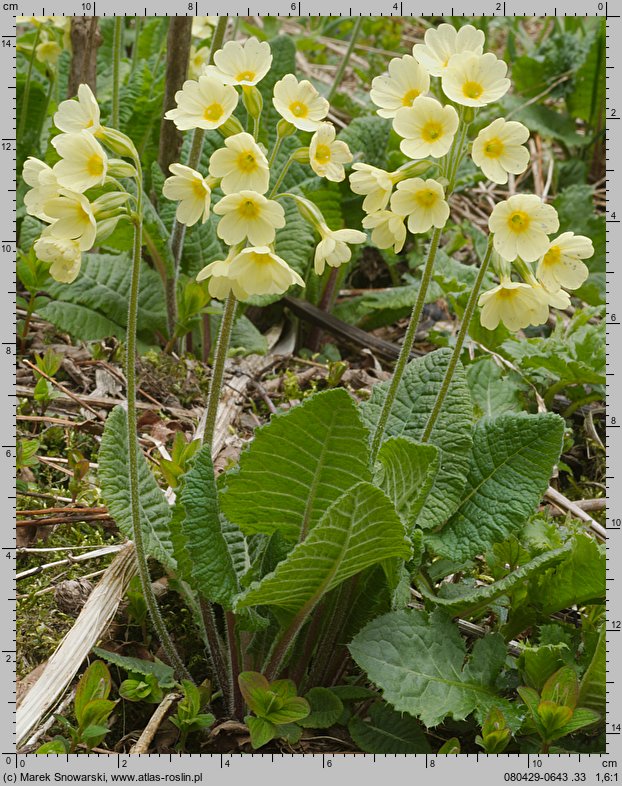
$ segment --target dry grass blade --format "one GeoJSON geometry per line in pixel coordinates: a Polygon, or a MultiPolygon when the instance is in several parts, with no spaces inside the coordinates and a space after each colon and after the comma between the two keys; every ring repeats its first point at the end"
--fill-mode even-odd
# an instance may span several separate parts
{"type": "Polygon", "coordinates": [[[86,603],[74,625],[49,660],[43,673],[28,693],[17,711],[16,720],[16,745],[20,747],[41,721],[53,708],[75,676],[87,655],[100,638],[115,614],[128,584],[136,572],[133,543],[127,543],[111,564],[86,603]]]}

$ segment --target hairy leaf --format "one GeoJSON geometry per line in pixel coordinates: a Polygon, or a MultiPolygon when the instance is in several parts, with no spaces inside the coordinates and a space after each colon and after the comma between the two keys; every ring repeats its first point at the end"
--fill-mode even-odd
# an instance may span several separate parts
{"type": "Polygon", "coordinates": [[[506,716],[513,714],[507,701],[498,696],[495,686],[495,682],[503,666],[506,655],[505,643],[499,634],[490,634],[476,642],[467,660],[465,643],[457,627],[449,618],[438,612],[429,615],[409,609],[392,612],[372,621],[354,639],[349,646],[353,658],[368,675],[370,680],[382,689],[385,699],[398,710],[420,718],[427,727],[437,726],[449,715],[458,721],[475,712],[481,721],[492,707],[500,707],[506,716]]]}
{"type": "Polygon", "coordinates": [[[222,496],[222,508],[225,514],[247,534],[259,532],[270,533],[280,531],[287,539],[295,541],[315,526],[326,509],[344,492],[360,481],[370,479],[367,442],[368,434],[361,422],[356,406],[344,389],[336,389],[314,395],[287,413],[273,417],[269,424],[258,430],[249,448],[240,458],[239,472],[228,476],[227,488],[222,496]]]}
{"type": "Polygon", "coordinates": [[[150,661],[138,658],[125,656],[99,647],[94,647],[93,652],[99,657],[123,669],[128,672],[155,677],[159,686],[163,688],[172,688],[175,684],[174,672],[173,668],[159,661],[150,661]]]}
{"type": "Polygon", "coordinates": [[[518,385],[509,375],[505,374],[492,357],[484,357],[467,367],[467,378],[474,406],[482,416],[494,417],[504,413],[520,411],[521,405],[518,385]]]}
{"type": "MultiPolygon", "coordinates": [[[[416,525],[424,529],[435,527],[445,522],[458,506],[469,468],[469,455],[472,439],[472,406],[463,368],[458,364],[446,397],[429,439],[430,444],[435,445],[440,451],[439,469],[431,490],[418,516],[416,525]]],[[[416,441],[420,440],[439,391],[451,356],[451,350],[441,349],[410,362],[401,381],[385,433],[387,438],[402,436],[416,441]]],[[[374,386],[371,398],[361,406],[362,418],[372,432],[375,427],[387,392],[389,382],[383,382],[374,386]]]]}
{"type": "Polygon", "coordinates": [[[439,450],[433,445],[417,443],[407,437],[396,437],[385,440],[378,453],[378,462],[374,476],[373,482],[386,493],[393,502],[398,513],[404,522],[408,530],[412,528],[434,482],[439,467],[439,450]]]}
{"type": "MultiPolygon", "coordinates": [[[[133,538],[129,485],[129,473],[127,427],[127,413],[121,406],[117,406],[110,413],[106,422],[99,452],[99,476],[103,498],[111,515],[124,535],[129,538],[133,538]]],[[[175,571],[176,565],[169,527],[171,516],[171,509],[148,466],[143,454],[139,447],[138,452],[138,464],[140,511],[140,521],[146,554],[161,562],[169,571],[175,571]]]]}
{"type": "Polygon", "coordinates": [[[253,605],[274,605],[293,614],[309,612],[326,593],[366,568],[390,557],[400,557],[407,559],[410,555],[410,546],[405,536],[404,527],[384,493],[367,482],[362,482],[342,495],[326,512],[304,541],[298,544],[284,561],[261,581],[254,583],[239,597],[237,608],[253,605]]]}
{"type": "Polygon", "coordinates": [[[344,129],[340,133],[338,138],[347,143],[355,159],[382,168],[386,165],[386,152],[392,125],[389,120],[372,115],[366,117],[356,118],[344,129]]]}
{"type": "Polygon", "coordinates": [[[493,419],[480,420],[474,431],[470,470],[460,506],[443,530],[430,538],[429,544],[441,554],[451,559],[463,560],[484,552],[494,544],[518,532],[538,503],[547,487],[553,467],[560,454],[564,428],[564,420],[555,414],[534,415],[518,414],[506,414],[493,419]]]}
{"type": "Polygon", "coordinates": [[[352,717],[348,724],[349,733],[356,744],[362,751],[378,754],[405,754],[428,753],[430,748],[420,723],[410,716],[400,713],[384,702],[376,702],[369,708],[369,720],[364,720],[357,716],[352,717]]]}
{"type": "Polygon", "coordinates": [[[337,722],[343,711],[343,704],[337,695],[327,688],[319,687],[314,687],[305,696],[306,701],[308,702],[311,709],[310,713],[304,718],[298,721],[299,725],[305,728],[320,729],[328,728],[337,722]]]}

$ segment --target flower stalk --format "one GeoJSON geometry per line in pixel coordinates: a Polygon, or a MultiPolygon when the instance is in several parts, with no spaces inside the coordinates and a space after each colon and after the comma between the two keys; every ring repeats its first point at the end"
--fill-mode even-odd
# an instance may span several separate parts
{"type": "Polygon", "coordinates": [[[119,125],[120,87],[120,72],[123,31],[124,17],[117,16],[114,23],[113,46],[113,73],[112,96],[111,126],[118,129],[119,125]]]}
{"type": "Polygon", "coordinates": [[[231,291],[226,300],[216,346],[207,402],[204,442],[212,447],[218,407],[223,382],[225,365],[229,347],[234,320],[237,302],[234,294],[231,291]]]}

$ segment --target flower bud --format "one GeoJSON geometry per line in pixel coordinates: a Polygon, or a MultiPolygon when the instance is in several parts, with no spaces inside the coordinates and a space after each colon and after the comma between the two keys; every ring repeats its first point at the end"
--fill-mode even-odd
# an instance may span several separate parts
{"type": "Polygon", "coordinates": [[[244,131],[244,129],[241,123],[236,117],[232,115],[228,118],[226,122],[221,125],[217,129],[221,135],[225,138],[235,135],[244,131]]]}
{"type": "Polygon", "coordinates": [[[286,120],[282,119],[277,122],[277,133],[279,137],[283,138],[289,136],[295,132],[295,126],[286,120]]]}
{"type": "Polygon", "coordinates": [[[91,204],[92,209],[95,216],[102,215],[103,213],[115,210],[124,205],[130,197],[129,193],[116,191],[114,192],[109,192],[102,195],[95,200],[91,204]]]}
{"type": "Polygon", "coordinates": [[[115,217],[110,217],[97,222],[97,230],[95,244],[96,245],[109,237],[114,231],[121,216],[117,216],[115,217]]]}
{"type": "Polygon", "coordinates": [[[309,147],[304,147],[296,150],[292,155],[292,159],[300,163],[305,164],[309,164],[310,162],[309,147]]]}
{"type": "Polygon", "coordinates": [[[253,85],[249,86],[244,84],[242,96],[244,105],[250,117],[256,120],[260,117],[263,107],[263,98],[258,88],[253,85]]]}
{"type": "Polygon", "coordinates": [[[496,274],[501,279],[511,278],[512,264],[500,256],[497,251],[493,250],[491,254],[490,262],[496,274]]]}
{"type": "Polygon", "coordinates": [[[133,165],[121,159],[108,159],[108,164],[107,173],[112,177],[118,177],[122,178],[129,177],[137,177],[137,171],[133,165]]]}
{"type": "Polygon", "coordinates": [[[319,224],[325,223],[323,215],[317,206],[309,200],[303,197],[293,194],[287,194],[294,198],[298,209],[302,217],[313,226],[317,228],[319,224]]]}
{"type": "Polygon", "coordinates": [[[137,151],[133,143],[129,137],[117,130],[112,128],[102,126],[96,135],[100,139],[114,152],[119,155],[130,157],[137,159],[138,155],[137,151]]]}
{"type": "Polygon", "coordinates": [[[422,160],[418,161],[409,161],[398,169],[394,174],[396,177],[396,182],[409,178],[420,176],[432,167],[439,166],[435,162],[427,160],[422,160]]]}
{"type": "Polygon", "coordinates": [[[517,257],[510,265],[510,269],[512,266],[525,282],[532,285],[537,284],[537,282],[532,269],[529,264],[519,257],[517,257]]]}

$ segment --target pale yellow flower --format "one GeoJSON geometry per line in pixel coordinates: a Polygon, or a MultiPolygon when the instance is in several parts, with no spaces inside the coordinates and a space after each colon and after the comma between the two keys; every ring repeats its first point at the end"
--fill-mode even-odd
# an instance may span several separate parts
{"type": "Polygon", "coordinates": [[[471,156],[475,164],[480,167],[488,179],[495,183],[504,184],[508,182],[508,173],[519,174],[525,171],[529,162],[529,152],[523,145],[529,137],[529,130],[521,123],[498,118],[480,131],[473,143],[471,156]]]}
{"type": "Polygon", "coordinates": [[[228,120],[237,106],[238,94],[233,86],[224,85],[218,80],[210,76],[202,75],[197,81],[191,80],[186,81],[181,90],[176,93],[177,107],[164,114],[166,118],[173,121],[179,130],[185,130],[200,128],[208,130],[218,128],[228,120]]]}
{"type": "Polygon", "coordinates": [[[48,64],[52,66],[56,65],[59,57],[62,52],[61,46],[54,40],[46,40],[36,46],[35,53],[36,59],[40,62],[48,64]]]}
{"type": "Polygon", "coordinates": [[[293,74],[287,74],[274,85],[273,102],[276,109],[281,116],[300,130],[307,131],[314,131],[318,129],[320,123],[326,116],[329,110],[329,102],[321,96],[309,81],[305,80],[299,82],[293,74]]]}
{"type": "Polygon", "coordinates": [[[81,265],[81,253],[80,244],[77,240],[52,236],[50,231],[52,227],[48,227],[34,243],[34,252],[40,260],[52,263],[49,272],[55,280],[64,283],[72,283],[78,276],[81,265]]]}
{"type": "Polygon", "coordinates": [[[211,196],[211,189],[207,180],[197,171],[187,166],[176,163],[170,165],[169,169],[174,175],[166,179],[163,185],[162,192],[166,198],[179,202],[176,212],[176,217],[179,222],[188,226],[194,225],[201,219],[204,224],[209,216],[211,196]]]}
{"type": "Polygon", "coordinates": [[[61,102],[54,116],[54,124],[61,131],[67,133],[77,133],[84,130],[97,135],[101,127],[100,122],[100,110],[97,102],[88,84],[81,84],[78,88],[77,100],[71,99],[61,102]]]}
{"type": "Polygon", "coordinates": [[[344,164],[351,162],[353,157],[346,143],[335,139],[336,133],[334,126],[329,123],[321,123],[311,140],[309,150],[309,158],[311,167],[317,175],[333,182],[339,182],[345,179],[344,164]]]}
{"type": "Polygon", "coordinates": [[[385,208],[389,201],[395,182],[395,174],[364,163],[356,163],[352,166],[353,171],[349,177],[351,190],[358,195],[365,195],[362,208],[369,214],[385,208]]]}
{"type": "Polygon", "coordinates": [[[527,262],[532,262],[543,256],[549,248],[549,235],[557,231],[559,227],[559,221],[556,210],[551,206],[546,204],[536,195],[517,194],[496,205],[493,210],[489,219],[489,229],[494,235],[494,248],[505,260],[512,261],[519,256],[527,262]]]}
{"type": "Polygon", "coordinates": [[[571,290],[579,288],[589,276],[589,270],[582,260],[593,256],[594,248],[591,240],[587,236],[576,235],[572,232],[565,232],[550,242],[548,249],[537,265],[536,277],[548,291],[553,293],[558,291],[562,287],[571,290]]]}
{"type": "Polygon", "coordinates": [[[212,16],[198,16],[193,18],[191,32],[192,36],[203,39],[209,36],[211,37],[213,29],[217,23],[218,17],[212,16]]]}
{"type": "Polygon", "coordinates": [[[304,280],[282,258],[278,256],[267,246],[245,248],[231,262],[228,269],[230,278],[237,279],[248,295],[281,294],[295,284],[304,287],[304,280]]]}
{"type": "Polygon", "coordinates": [[[283,207],[276,201],[268,199],[259,193],[248,190],[243,191],[223,197],[214,207],[214,212],[222,217],[218,224],[217,233],[229,246],[247,239],[252,246],[266,246],[274,241],[276,229],[285,227],[285,216],[283,207]]]}
{"type": "Polygon", "coordinates": [[[225,139],[225,147],[215,151],[210,158],[209,170],[212,177],[221,178],[221,188],[225,194],[230,194],[245,190],[250,190],[262,194],[268,190],[270,174],[266,156],[250,134],[244,132],[230,136],[225,139]]]}
{"type": "Polygon", "coordinates": [[[373,79],[370,94],[371,101],[378,107],[377,114],[384,118],[393,118],[398,110],[403,107],[410,107],[416,98],[428,92],[430,85],[430,78],[428,73],[416,60],[412,55],[406,55],[401,58],[395,58],[390,61],[388,68],[388,76],[384,75],[378,76],[373,79]]]}
{"type": "Polygon", "coordinates": [[[272,56],[270,45],[266,42],[259,42],[257,38],[251,37],[243,43],[236,41],[228,41],[223,48],[217,51],[214,56],[214,65],[206,67],[205,73],[228,85],[255,85],[264,78],[270,68],[272,61],[272,56]]]}
{"type": "Polygon", "coordinates": [[[507,64],[492,53],[477,55],[468,52],[463,54],[457,54],[452,57],[442,76],[442,89],[446,96],[451,100],[461,105],[473,107],[480,107],[499,100],[508,90],[510,86],[510,80],[506,78],[507,64]]]}
{"type": "Polygon", "coordinates": [[[441,77],[452,56],[458,53],[467,52],[482,55],[485,37],[483,31],[475,29],[472,25],[466,25],[457,30],[449,24],[442,24],[435,28],[431,28],[426,31],[424,38],[425,44],[418,44],[413,47],[413,54],[416,59],[431,75],[441,77]]]}
{"type": "Polygon", "coordinates": [[[540,325],[546,323],[549,313],[549,301],[543,290],[525,283],[514,282],[507,278],[502,278],[498,286],[480,295],[478,303],[481,309],[480,322],[486,329],[493,330],[502,322],[508,329],[515,331],[530,325],[540,325]]]}
{"type": "Polygon", "coordinates": [[[451,106],[443,106],[435,99],[423,95],[414,100],[412,107],[406,107],[398,110],[393,121],[393,127],[397,134],[403,138],[400,144],[400,148],[404,154],[413,159],[420,159],[429,156],[437,158],[446,155],[450,148],[459,123],[458,112],[451,106]]]}
{"type": "Polygon", "coordinates": [[[193,45],[190,50],[188,69],[188,76],[192,79],[196,79],[203,74],[209,59],[209,47],[202,47],[198,48],[193,45]]]}
{"type": "Polygon", "coordinates": [[[31,24],[37,27],[44,23],[48,21],[51,17],[47,16],[16,16],[16,24],[31,24]]]}
{"type": "Polygon", "coordinates": [[[53,222],[43,209],[43,205],[48,199],[58,196],[60,187],[52,168],[42,161],[30,156],[24,163],[22,174],[23,180],[31,187],[24,197],[24,203],[28,213],[48,223],[53,222]]]}
{"type": "Polygon", "coordinates": [[[395,253],[399,253],[403,248],[406,238],[406,227],[404,223],[404,217],[396,214],[388,210],[382,210],[367,215],[363,220],[363,226],[367,229],[372,229],[371,240],[378,248],[385,249],[392,247],[395,253]]]}
{"type": "Polygon", "coordinates": [[[445,225],[450,213],[448,204],[445,200],[444,189],[435,179],[410,178],[397,184],[397,189],[391,199],[391,210],[398,215],[408,218],[408,229],[414,234],[428,231],[432,227],[441,228],[445,225]]]}
{"type": "Polygon", "coordinates": [[[47,231],[52,237],[78,241],[80,249],[84,251],[89,249],[93,246],[96,235],[96,223],[91,204],[83,194],[61,188],[59,196],[48,199],[44,204],[44,212],[52,218],[53,222],[47,231]]]}
{"type": "Polygon", "coordinates": [[[80,192],[104,183],[106,176],[108,164],[108,158],[103,148],[91,133],[84,131],[59,135],[50,140],[62,159],[52,168],[60,185],[65,188],[80,192]]]}
{"type": "Polygon", "coordinates": [[[321,275],[324,271],[326,264],[332,267],[338,267],[351,259],[352,252],[347,244],[360,244],[367,240],[366,234],[362,231],[350,229],[331,230],[326,224],[320,222],[316,226],[321,238],[315,250],[314,267],[316,274],[321,275]]]}
{"type": "Polygon", "coordinates": [[[243,287],[238,279],[229,277],[229,272],[230,264],[239,252],[235,249],[230,249],[228,256],[222,260],[217,260],[204,267],[197,275],[197,281],[202,281],[209,278],[208,286],[208,290],[211,297],[221,300],[225,300],[231,291],[238,300],[244,300],[248,299],[249,295],[243,287]]]}

